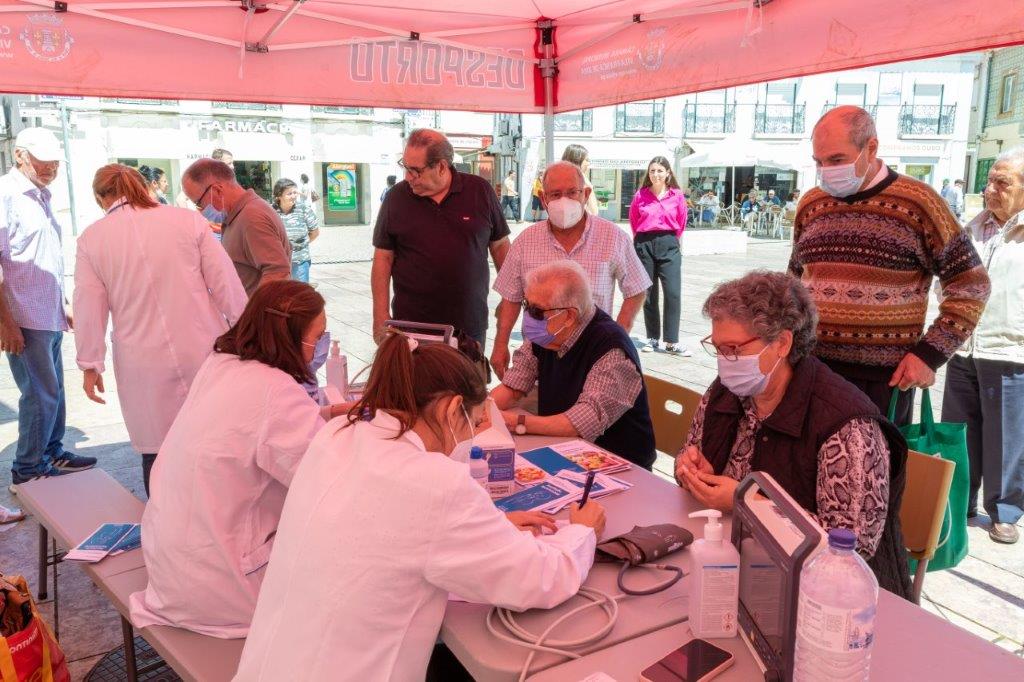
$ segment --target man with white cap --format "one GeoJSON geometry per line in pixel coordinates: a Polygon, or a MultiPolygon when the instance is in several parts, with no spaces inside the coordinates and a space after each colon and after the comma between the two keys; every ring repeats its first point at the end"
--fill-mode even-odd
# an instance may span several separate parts
{"type": "Polygon", "coordinates": [[[19,435],[12,471],[11,491],[16,493],[19,483],[90,468],[96,464],[96,458],[78,456],[64,451],[65,401],[61,347],[63,332],[70,328],[71,319],[65,314],[64,273],[61,229],[51,209],[51,194],[47,187],[56,177],[63,152],[54,134],[44,128],[26,128],[15,139],[15,167],[0,179],[0,347],[6,354],[21,396],[18,407],[19,435]]]}

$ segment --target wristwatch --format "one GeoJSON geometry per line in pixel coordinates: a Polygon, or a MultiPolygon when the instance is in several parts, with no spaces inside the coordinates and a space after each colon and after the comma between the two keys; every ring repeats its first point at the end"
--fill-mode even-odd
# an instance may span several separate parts
{"type": "Polygon", "coordinates": [[[519,414],[517,418],[517,422],[514,430],[517,435],[524,435],[527,433],[526,422],[526,414],[519,414]]]}

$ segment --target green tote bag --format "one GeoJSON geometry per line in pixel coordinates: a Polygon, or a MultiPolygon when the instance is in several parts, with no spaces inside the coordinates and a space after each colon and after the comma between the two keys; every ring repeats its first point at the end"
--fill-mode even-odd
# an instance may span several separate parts
{"type": "MultiPolygon", "coordinates": [[[[927,568],[928,572],[955,567],[968,553],[967,518],[967,506],[970,486],[969,463],[966,440],[966,423],[935,423],[929,390],[924,388],[921,405],[920,423],[900,427],[910,449],[929,455],[934,455],[955,463],[955,468],[949,494],[946,516],[939,537],[939,545],[927,568]]],[[[887,418],[894,419],[899,389],[894,389],[887,418]]],[[[909,559],[911,575],[916,569],[916,560],[909,559]]]]}

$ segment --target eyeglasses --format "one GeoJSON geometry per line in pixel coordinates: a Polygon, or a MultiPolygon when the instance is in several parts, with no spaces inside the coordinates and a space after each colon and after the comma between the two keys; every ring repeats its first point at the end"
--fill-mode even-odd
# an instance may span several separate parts
{"type": "Polygon", "coordinates": [[[210,183],[204,190],[198,199],[194,202],[196,207],[202,209],[201,201],[202,201],[215,183],[210,183]]]}
{"type": "Polygon", "coordinates": [[[557,191],[545,192],[545,198],[549,201],[554,201],[564,197],[567,197],[573,200],[578,200],[583,193],[584,189],[573,189],[565,192],[557,191]]]}
{"type": "Polygon", "coordinates": [[[753,337],[745,341],[738,344],[729,344],[715,345],[711,339],[711,335],[709,335],[700,342],[705,351],[714,358],[720,356],[729,361],[736,361],[740,355],[740,350],[751,343],[760,340],[759,337],[753,337]]]}
{"type": "Polygon", "coordinates": [[[437,165],[437,161],[430,163],[423,167],[415,167],[407,165],[404,160],[399,160],[398,165],[408,174],[414,179],[418,179],[425,171],[432,168],[437,165]]]}
{"type": "Polygon", "coordinates": [[[525,298],[522,302],[522,306],[525,312],[532,318],[536,320],[542,320],[547,319],[543,316],[545,312],[566,310],[574,310],[577,308],[571,307],[563,307],[541,308],[532,304],[527,300],[525,298]]]}

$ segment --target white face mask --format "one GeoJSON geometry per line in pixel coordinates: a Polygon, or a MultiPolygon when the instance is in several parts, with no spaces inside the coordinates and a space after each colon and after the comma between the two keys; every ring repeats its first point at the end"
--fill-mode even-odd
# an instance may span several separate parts
{"type": "Polygon", "coordinates": [[[547,209],[550,224],[560,229],[569,229],[575,226],[582,219],[584,212],[583,206],[579,201],[566,197],[561,197],[553,201],[548,202],[547,209]]]}
{"type": "Polygon", "coordinates": [[[821,189],[833,197],[841,198],[850,196],[859,191],[866,175],[856,176],[856,163],[863,153],[863,149],[854,163],[832,166],[824,166],[818,169],[818,178],[821,189]]]}
{"type": "Polygon", "coordinates": [[[717,362],[719,373],[719,378],[723,386],[738,397],[754,397],[763,393],[769,382],[772,374],[781,360],[781,356],[776,362],[772,369],[766,374],[760,370],[760,358],[767,347],[758,354],[738,357],[734,360],[729,360],[722,355],[718,356],[717,362]]]}
{"type": "Polygon", "coordinates": [[[470,460],[470,455],[475,435],[475,430],[467,412],[462,405],[462,412],[470,428],[471,434],[470,439],[459,442],[453,428],[449,422],[448,426],[455,444],[449,456],[454,461],[468,464],[470,460]]]}

